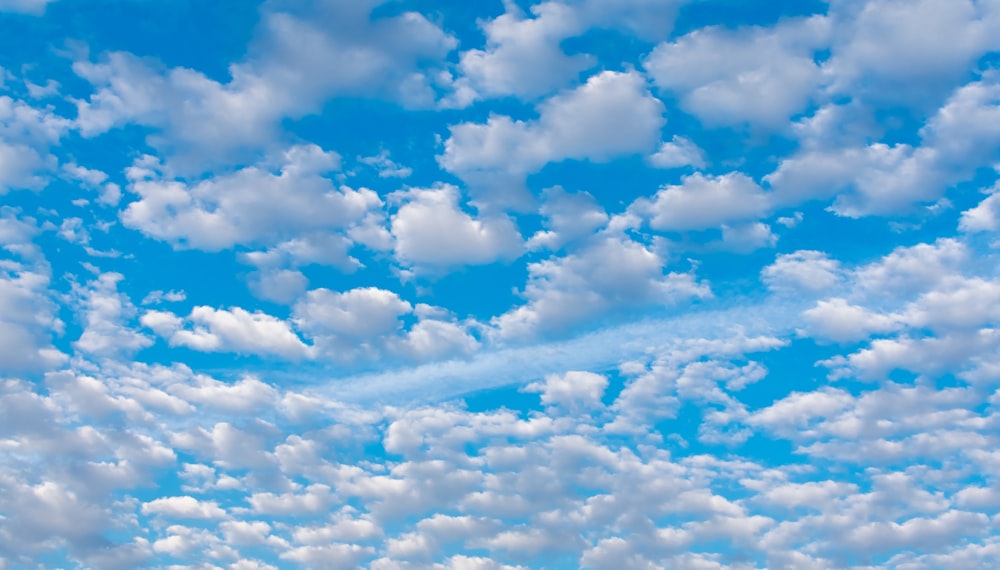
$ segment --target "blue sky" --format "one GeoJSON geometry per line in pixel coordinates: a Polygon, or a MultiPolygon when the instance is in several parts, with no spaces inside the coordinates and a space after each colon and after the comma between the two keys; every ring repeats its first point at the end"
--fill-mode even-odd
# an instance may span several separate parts
{"type": "Polygon", "coordinates": [[[742,2],[733,0],[341,1],[0,0],[0,568],[374,569],[979,569],[1000,560],[1000,359],[1000,68],[1000,2],[993,0],[857,0],[742,2]]]}

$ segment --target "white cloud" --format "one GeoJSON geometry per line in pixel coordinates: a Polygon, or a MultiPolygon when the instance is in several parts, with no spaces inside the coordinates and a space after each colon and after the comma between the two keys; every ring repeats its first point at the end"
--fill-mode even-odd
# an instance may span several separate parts
{"type": "Polygon", "coordinates": [[[480,343],[469,331],[475,323],[460,323],[433,317],[421,315],[422,305],[418,305],[415,312],[420,315],[420,319],[410,327],[403,338],[392,348],[417,360],[430,360],[458,356],[467,356],[477,351],[480,347],[480,343]]]}
{"type": "Polygon", "coordinates": [[[572,7],[559,2],[545,2],[531,6],[532,17],[528,18],[514,2],[505,2],[505,13],[481,24],[487,41],[484,49],[472,49],[462,53],[459,66],[463,79],[475,93],[487,96],[513,95],[526,98],[531,98],[546,94],[569,83],[581,72],[594,64],[594,57],[587,54],[567,55],[562,49],[561,42],[584,31],[586,24],[572,7]]]}
{"type": "Polygon", "coordinates": [[[152,339],[129,326],[129,322],[136,316],[136,308],[125,294],[118,291],[118,283],[124,279],[124,275],[117,273],[103,273],[85,287],[76,285],[75,293],[78,298],[79,310],[84,322],[84,329],[79,338],[72,344],[76,349],[84,353],[100,357],[109,357],[132,353],[153,344],[152,339]]]}
{"type": "Polygon", "coordinates": [[[830,59],[824,64],[824,72],[832,78],[831,90],[836,93],[849,93],[878,101],[917,103],[933,102],[964,77],[982,54],[998,46],[990,32],[997,20],[997,8],[988,2],[974,2],[970,0],[920,0],[903,2],[898,0],[865,0],[832,2],[831,11],[836,22],[830,59]]]}
{"type": "Polygon", "coordinates": [[[594,29],[614,29],[649,40],[661,39],[671,32],[678,7],[687,0],[650,1],[646,0],[570,0],[566,1],[545,1],[529,6],[530,16],[514,2],[504,1],[504,14],[480,23],[487,42],[483,49],[471,49],[461,53],[459,65],[461,76],[456,81],[457,92],[451,98],[450,105],[463,106],[478,98],[513,95],[525,99],[540,97],[573,83],[580,73],[593,67],[598,59],[590,53],[567,54],[562,44],[565,40],[583,35],[594,29]]]}
{"type": "Polygon", "coordinates": [[[994,185],[989,195],[974,207],[962,212],[959,222],[959,229],[964,232],[992,232],[1000,230],[1000,185],[994,185]]]}
{"type": "Polygon", "coordinates": [[[14,189],[39,189],[47,185],[48,179],[43,174],[55,170],[57,161],[50,151],[51,147],[57,145],[68,129],[71,122],[54,113],[53,108],[37,108],[3,94],[0,98],[0,196],[14,189]]]}
{"type": "Polygon", "coordinates": [[[393,195],[392,199],[402,203],[391,219],[391,232],[395,240],[395,255],[400,262],[408,266],[423,267],[445,267],[457,265],[474,265],[490,263],[497,260],[516,258],[522,251],[522,239],[515,224],[509,217],[502,215],[490,215],[474,218],[459,208],[459,189],[450,185],[441,185],[430,189],[413,189],[393,195]]]}
{"type": "Polygon", "coordinates": [[[650,165],[657,168],[666,169],[679,168],[690,166],[697,168],[704,168],[706,164],[704,151],[689,139],[675,134],[671,141],[662,143],[658,150],[653,154],[649,156],[647,160],[650,165]]]}
{"type": "Polygon", "coordinates": [[[891,294],[897,296],[930,288],[961,268],[969,258],[970,252],[965,244],[955,239],[941,238],[932,243],[921,243],[907,247],[898,247],[881,259],[858,268],[854,272],[854,279],[862,289],[875,294],[891,294]]]}
{"type": "Polygon", "coordinates": [[[683,177],[681,185],[669,185],[659,190],[652,199],[640,198],[629,207],[630,211],[649,219],[650,228],[662,231],[680,231],[699,230],[718,227],[725,223],[756,219],[766,214],[770,208],[768,195],[752,179],[741,173],[736,172],[718,176],[708,176],[698,173],[683,177]]]}
{"type": "Polygon", "coordinates": [[[223,518],[226,513],[214,502],[204,502],[190,496],[177,496],[173,497],[163,497],[142,504],[142,514],[152,514],[172,518],[197,519],[212,519],[223,518]]]}
{"type": "Polygon", "coordinates": [[[61,334],[63,330],[63,323],[58,317],[58,307],[49,295],[51,269],[31,242],[37,231],[34,220],[19,218],[17,211],[6,207],[0,207],[0,252],[16,254],[14,259],[0,259],[0,371],[11,372],[44,369],[62,363],[67,357],[51,345],[52,333],[61,334]]]}
{"type": "Polygon", "coordinates": [[[608,380],[606,376],[583,371],[571,371],[561,375],[547,375],[543,382],[531,383],[524,388],[524,392],[535,392],[541,394],[541,402],[547,406],[560,406],[571,411],[601,406],[601,400],[608,385],[608,380]]]}
{"type": "Polygon", "coordinates": [[[334,335],[361,342],[370,341],[378,337],[395,332],[401,326],[400,317],[412,311],[412,306],[393,292],[373,287],[355,289],[342,293],[321,289],[309,291],[305,297],[295,308],[295,318],[298,328],[314,336],[334,335]]]}
{"type": "Polygon", "coordinates": [[[792,115],[804,110],[821,82],[822,76],[814,54],[827,45],[830,25],[827,17],[815,16],[807,19],[785,21],[772,28],[745,28],[729,30],[720,27],[699,29],[668,43],[659,44],[643,63],[659,87],[680,93],[682,108],[709,124],[731,125],[746,122],[779,128],[792,115]]]}
{"type": "Polygon", "coordinates": [[[671,304],[683,299],[710,296],[708,288],[689,274],[674,273],[664,274],[665,261],[655,252],[631,239],[599,235],[592,243],[574,253],[528,264],[529,280],[522,294],[528,303],[492,319],[502,338],[521,339],[545,331],[558,331],[616,310],[671,304]]]}
{"type": "Polygon", "coordinates": [[[890,215],[898,213],[915,203],[932,201],[941,196],[948,184],[948,178],[938,166],[938,153],[933,149],[900,144],[890,146],[883,143],[874,143],[865,147],[809,152],[782,160],[777,170],[764,178],[773,189],[775,201],[783,205],[795,205],[811,199],[825,199],[836,196],[832,210],[839,215],[855,218],[868,215],[890,215]]]}
{"type": "Polygon", "coordinates": [[[161,336],[167,339],[171,346],[184,346],[201,352],[234,352],[244,354],[272,355],[294,360],[312,357],[313,348],[305,344],[292,330],[288,323],[275,317],[258,311],[252,313],[242,308],[216,309],[206,306],[195,306],[188,317],[182,319],[171,313],[158,311],[148,311],[140,320],[143,325],[155,331],[161,336]]]}
{"type": "Polygon", "coordinates": [[[531,237],[527,244],[528,249],[546,249],[557,250],[572,242],[591,235],[596,230],[606,225],[609,220],[608,215],[593,196],[586,192],[574,193],[567,193],[560,187],[544,189],[542,196],[543,202],[538,212],[545,217],[543,224],[544,230],[540,230],[531,237]]]}
{"type": "Polygon", "coordinates": [[[847,342],[868,339],[872,333],[886,333],[900,328],[899,317],[876,313],[859,306],[851,305],[841,298],[834,298],[828,300],[820,301],[812,308],[803,313],[810,336],[841,342],[847,342]]]}
{"type": "Polygon", "coordinates": [[[207,408],[215,408],[234,413],[250,413],[268,408],[274,405],[277,399],[277,391],[271,386],[254,377],[245,377],[233,383],[225,383],[203,375],[195,375],[190,383],[184,382],[173,383],[166,388],[170,393],[191,403],[207,408]]]}
{"type": "MultiPolygon", "coordinates": [[[[653,149],[660,136],[660,129],[664,123],[664,105],[649,93],[643,77],[635,71],[623,72],[604,71],[589,78],[585,84],[554,96],[538,105],[539,119],[529,121],[515,120],[507,116],[493,115],[484,123],[466,122],[450,127],[450,136],[445,142],[444,153],[438,157],[439,165],[474,185],[493,187],[519,181],[524,175],[540,170],[546,163],[574,159],[604,161],[619,156],[647,152],[653,149]]],[[[503,200],[501,196],[490,196],[491,201],[503,200]]]]}
{"type": "Polygon", "coordinates": [[[379,208],[382,204],[376,193],[367,189],[336,188],[324,175],[340,167],[340,157],[335,153],[325,151],[314,145],[293,146],[281,155],[277,165],[265,163],[190,184],[171,177],[156,159],[148,156],[138,160],[127,172],[130,183],[127,189],[141,199],[130,203],[120,216],[124,224],[154,238],[166,241],[177,247],[188,247],[213,251],[239,244],[273,244],[311,230],[344,228],[363,219],[370,210],[379,208]]]}
{"type": "Polygon", "coordinates": [[[78,125],[85,136],[92,136],[132,122],[161,130],[149,139],[154,146],[179,153],[172,162],[201,166],[232,157],[234,151],[270,146],[277,137],[278,122],[285,117],[298,117],[318,111],[327,99],[337,96],[376,96],[418,107],[432,106],[435,98],[433,83],[446,55],[455,47],[457,41],[419,13],[406,11],[394,16],[372,18],[372,10],[381,2],[370,0],[348,4],[323,0],[286,13],[278,4],[265,7],[247,59],[229,66],[230,82],[219,83],[199,72],[185,68],[159,69],[157,65],[125,52],[111,52],[97,62],[76,61],[74,71],[97,88],[87,100],[78,101],[78,125]],[[421,71],[423,61],[431,63],[431,70],[421,71]]]}
{"type": "Polygon", "coordinates": [[[721,229],[722,237],[719,247],[724,250],[739,253],[747,253],[758,249],[774,247],[778,240],[778,236],[773,233],[770,225],[759,222],[751,222],[734,225],[723,225],[721,229]]]}
{"type": "Polygon", "coordinates": [[[319,350],[335,360],[352,361],[359,357],[372,358],[399,355],[418,360],[422,360],[470,354],[479,347],[479,343],[468,331],[469,324],[455,322],[446,312],[427,305],[419,304],[415,307],[403,300],[394,292],[373,287],[353,289],[342,293],[323,289],[310,290],[294,307],[293,318],[297,328],[314,340],[319,350]],[[416,315],[417,321],[404,329],[403,317],[416,315]]]}
{"type": "Polygon", "coordinates": [[[304,293],[308,285],[308,280],[303,273],[297,270],[281,269],[266,269],[254,273],[250,278],[249,286],[254,295],[259,298],[285,304],[292,302],[304,293]]]}
{"type": "Polygon", "coordinates": [[[831,209],[839,215],[850,217],[874,215],[886,216],[909,213],[915,204],[935,202],[953,185],[971,177],[976,169],[992,164],[1000,147],[1000,129],[996,128],[1000,107],[996,102],[1000,87],[997,73],[987,71],[981,79],[957,88],[920,130],[921,144],[917,146],[902,143],[890,144],[879,142],[861,145],[832,146],[811,141],[801,152],[782,159],[777,169],[763,179],[773,188],[776,204],[795,205],[809,200],[836,197],[831,209]]]}

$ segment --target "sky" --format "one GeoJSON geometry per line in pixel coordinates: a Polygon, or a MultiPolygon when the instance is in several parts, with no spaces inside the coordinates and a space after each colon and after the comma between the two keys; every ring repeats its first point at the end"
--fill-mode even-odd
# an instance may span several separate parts
{"type": "Polygon", "coordinates": [[[1000,0],[495,0],[475,2],[404,0],[0,0],[0,570],[43,568],[482,570],[545,569],[986,569],[1000,556],[1000,0]]]}

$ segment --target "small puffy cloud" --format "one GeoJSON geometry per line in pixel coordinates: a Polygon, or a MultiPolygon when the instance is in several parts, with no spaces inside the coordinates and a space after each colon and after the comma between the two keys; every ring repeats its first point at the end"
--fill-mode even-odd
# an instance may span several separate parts
{"type": "Polygon", "coordinates": [[[823,252],[812,250],[800,250],[792,253],[779,255],[773,263],[764,268],[761,272],[761,278],[768,288],[776,291],[801,290],[816,292],[829,289],[839,284],[843,278],[843,272],[838,261],[830,258],[823,252]]]}
{"type": "Polygon", "coordinates": [[[867,339],[874,333],[886,333],[900,328],[899,317],[877,313],[849,303],[840,297],[817,302],[816,306],[803,312],[803,317],[806,322],[808,334],[817,338],[839,342],[849,342],[867,339]]]}
{"type": "Polygon", "coordinates": [[[164,167],[151,157],[143,157],[127,170],[129,192],[139,196],[139,200],[130,203],[121,214],[122,223],[151,237],[169,242],[176,247],[187,247],[214,251],[238,244],[272,244],[310,230],[344,228],[362,219],[370,210],[381,207],[381,200],[373,191],[365,189],[336,188],[324,174],[339,168],[341,158],[335,153],[325,151],[314,145],[294,146],[284,152],[275,172],[265,163],[190,184],[166,175],[164,167]]]}
{"type": "Polygon", "coordinates": [[[250,289],[256,297],[278,303],[290,303],[304,293],[308,285],[308,280],[303,273],[297,270],[285,269],[264,269],[251,275],[249,283],[250,289]]]}
{"type": "Polygon", "coordinates": [[[392,196],[402,204],[391,218],[391,232],[395,240],[395,255],[402,264],[418,267],[445,267],[457,265],[474,265],[490,263],[499,259],[513,259],[522,252],[522,239],[515,224],[509,217],[502,215],[480,216],[475,218],[459,208],[459,189],[450,185],[440,185],[429,189],[414,189],[392,196]]]}
{"type": "Polygon", "coordinates": [[[167,340],[171,346],[184,346],[201,352],[234,352],[244,354],[272,355],[294,360],[311,357],[314,350],[302,341],[285,321],[258,311],[252,313],[242,308],[220,309],[197,305],[185,319],[168,312],[150,310],[140,319],[143,325],[155,331],[167,340]]]}
{"type": "Polygon", "coordinates": [[[470,326],[465,323],[460,323],[446,318],[446,315],[438,315],[439,311],[424,312],[425,305],[417,305],[415,312],[420,319],[406,331],[405,336],[389,347],[416,360],[427,360],[458,356],[467,356],[477,351],[480,347],[480,343],[469,331],[470,326]]]}
{"type": "MultiPolygon", "coordinates": [[[[353,245],[352,241],[359,226],[354,225],[347,232],[350,236],[328,231],[302,232],[289,239],[276,244],[264,250],[254,251],[238,254],[239,259],[243,262],[257,267],[260,272],[275,272],[282,269],[292,269],[313,264],[333,266],[346,273],[352,273],[363,265],[358,260],[350,255],[350,250],[353,245]]],[[[370,211],[357,223],[364,226],[370,223],[372,217],[378,218],[379,229],[388,233],[382,226],[381,212],[370,211]]]]}
{"type": "Polygon", "coordinates": [[[986,72],[981,79],[957,88],[920,130],[921,145],[876,143],[836,145],[808,143],[802,151],[782,159],[775,171],[763,178],[772,187],[775,203],[782,205],[794,205],[815,199],[835,198],[831,210],[838,215],[855,218],[872,215],[889,216],[912,211],[916,204],[936,202],[953,185],[971,177],[975,171],[994,160],[1000,147],[1000,106],[996,103],[1000,88],[1000,73],[986,72]]]}
{"type": "Polygon", "coordinates": [[[572,371],[559,375],[549,375],[545,377],[544,382],[531,383],[524,388],[525,392],[541,393],[541,402],[547,406],[559,406],[571,410],[591,408],[600,406],[604,392],[608,385],[608,380],[606,376],[583,371],[572,371]]]}
{"type": "Polygon", "coordinates": [[[19,371],[42,369],[62,363],[67,357],[51,345],[52,333],[62,333],[63,323],[58,317],[58,307],[52,298],[49,289],[51,279],[49,266],[38,254],[31,242],[37,231],[34,220],[20,218],[17,211],[6,207],[0,207],[0,253],[21,253],[21,260],[0,258],[0,370],[9,373],[19,371]]]}
{"type": "Polygon", "coordinates": [[[956,275],[945,277],[933,290],[922,294],[905,308],[903,316],[908,325],[918,328],[928,328],[936,331],[967,330],[1000,322],[1000,281],[983,279],[976,277],[968,278],[956,275]]]}
{"type": "MultiPolygon", "coordinates": [[[[974,233],[977,232],[994,232],[1000,230],[1000,193],[993,192],[974,207],[962,212],[959,222],[959,229],[964,232],[974,233]]],[[[994,190],[1000,190],[999,186],[994,190]]]]}
{"type": "Polygon", "coordinates": [[[737,124],[745,122],[775,127],[782,125],[790,116],[804,110],[822,80],[820,68],[815,61],[815,52],[824,47],[829,40],[830,21],[825,17],[816,16],[807,19],[787,20],[772,28],[745,28],[730,30],[721,27],[696,30],[671,42],[658,45],[643,64],[659,87],[679,93],[682,108],[710,124],[737,124]]]}
{"type": "Polygon", "coordinates": [[[596,230],[607,224],[609,220],[608,215],[593,196],[586,192],[568,193],[558,186],[542,191],[543,202],[538,212],[544,216],[543,225],[544,229],[535,233],[526,244],[529,249],[546,249],[557,250],[568,243],[591,235],[596,230]]]}
{"type": "Polygon", "coordinates": [[[294,307],[293,319],[298,329],[314,340],[319,349],[334,360],[351,361],[360,356],[374,358],[390,355],[398,355],[417,360],[423,360],[470,354],[479,347],[479,342],[469,333],[467,324],[455,322],[446,312],[427,305],[419,304],[415,307],[403,300],[394,292],[373,287],[365,287],[342,292],[319,289],[309,291],[294,307]],[[403,316],[416,315],[417,321],[404,329],[403,316]]]}
{"type": "Polygon", "coordinates": [[[177,496],[173,497],[163,497],[142,504],[142,513],[146,515],[157,515],[169,518],[194,519],[216,519],[225,517],[225,511],[214,502],[204,502],[190,496],[177,496]]]}
{"type": "Polygon", "coordinates": [[[400,317],[412,311],[412,306],[393,292],[373,287],[355,289],[342,293],[324,289],[311,290],[295,307],[295,320],[299,329],[315,337],[331,335],[364,342],[395,331],[401,326],[400,317]]]}
{"type": "Polygon", "coordinates": [[[234,383],[225,383],[203,375],[196,375],[191,382],[180,382],[172,384],[168,387],[170,393],[188,402],[209,408],[213,408],[233,413],[249,413],[273,406],[277,399],[277,391],[271,386],[254,377],[245,377],[234,383]]]}
{"type": "Polygon", "coordinates": [[[655,168],[668,169],[681,168],[689,166],[697,168],[704,168],[706,164],[704,151],[689,139],[675,134],[671,141],[663,142],[655,153],[648,157],[647,162],[655,168]]]}
{"type": "Polygon", "coordinates": [[[939,165],[939,154],[934,149],[903,144],[889,145],[882,143],[874,143],[867,146],[832,150],[809,151],[783,159],[777,170],[763,179],[773,188],[775,202],[784,205],[795,205],[813,199],[826,199],[837,196],[831,209],[838,215],[855,218],[870,215],[894,215],[916,203],[932,201],[939,197],[947,186],[948,175],[939,165]]]}
{"type": "Polygon", "coordinates": [[[738,253],[746,253],[764,248],[775,247],[779,237],[773,233],[770,225],[759,222],[751,222],[742,224],[726,225],[721,226],[722,238],[719,247],[725,250],[738,253]]]}
{"type": "Polygon", "coordinates": [[[45,186],[48,182],[43,173],[56,170],[57,159],[50,152],[50,148],[58,143],[68,129],[70,122],[62,117],[55,114],[51,108],[36,108],[25,102],[6,95],[0,95],[0,196],[14,189],[39,189],[45,186]]]}
{"type": "Polygon", "coordinates": [[[734,172],[719,176],[708,176],[698,173],[683,177],[681,185],[669,185],[661,189],[651,198],[640,198],[629,207],[630,211],[649,219],[649,226],[658,231],[685,231],[715,228],[727,223],[756,219],[766,214],[770,208],[768,194],[750,178],[741,173],[734,172]]]}
{"type": "Polygon", "coordinates": [[[941,238],[932,243],[921,243],[907,247],[898,247],[888,254],[876,261],[858,268],[854,271],[853,279],[859,287],[871,293],[893,294],[898,295],[925,290],[958,271],[969,258],[970,252],[965,244],[955,239],[941,238]]]}
{"type": "Polygon", "coordinates": [[[221,84],[200,72],[185,68],[166,68],[123,51],[106,54],[97,61],[75,61],[73,71],[96,87],[88,99],[78,101],[78,127],[85,136],[94,136],[115,127],[136,123],[160,130],[148,139],[155,147],[179,153],[172,161],[201,166],[233,157],[239,150],[268,148],[278,136],[278,123],[285,117],[298,117],[318,111],[327,99],[334,96],[374,96],[416,107],[433,106],[435,98],[434,83],[443,66],[443,59],[456,45],[456,40],[418,12],[406,11],[393,16],[373,18],[371,12],[381,2],[369,1],[346,4],[328,1],[312,2],[295,7],[285,4],[265,5],[248,58],[229,67],[231,80],[221,84]]]}
{"type": "Polygon", "coordinates": [[[646,40],[657,40],[667,36],[672,29],[677,8],[687,0],[650,1],[646,0],[554,0],[531,5],[528,14],[514,2],[504,2],[505,13],[480,23],[486,42],[486,46],[462,52],[459,64],[460,76],[455,82],[456,92],[446,102],[453,106],[463,106],[479,98],[513,95],[527,100],[546,95],[573,82],[582,72],[593,67],[599,60],[589,53],[567,54],[562,44],[565,40],[583,35],[594,29],[613,29],[636,35],[646,40]]]}
{"type": "Polygon", "coordinates": [[[76,349],[84,353],[96,356],[107,357],[132,353],[153,344],[152,339],[129,326],[129,322],[136,316],[136,308],[125,294],[118,291],[118,285],[125,277],[120,273],[104,273],[85,286],[75,286],[75,293],[79,301],[79,311],[85,324],[82,334],[73,344],[76,349]]]}
{"type": "Polygon", "coordinates": [[[501,115],[491,115],[485,123],[463,123],[450,127],[450,136],[445,142],[445,150],[437,159],[443,168],[476,185],[505,184],[519,181],[525,175],[540,170],[545,164],[570,159],[604,161],[619,156],[647,152],[653,149],[660,136],[660,130],[665,121],[663,104],[649,93],[643,77],[636,71],[621,72],[605,71],[589,78],[585,84],[557,95],[538,105],[538,120],[524,121],[501,115]]]}
{"type": "Polygon", "coordinates": [[[822,66],[832,82],[829,88],[833,93],[848,93],[881,102],[926,103],[942,95],[965,76],[982,54],[998,46],[993,33],[999,13],[991,3],[978,3],[971,0],[915,0],[911,2],[888,0],[867,0],[862,2],[836,2],[831,4],[831,13],[836,23],[833,33],[830,59],[822,66]]]}
{"type": "Polygon", "coordinates": [[[462,53],[459,65],[464,83],[477,94],[488,96],[513,95],[528,98],[543,95],[567,84],[581,72],[594,64],[594,58],[586,54],[568,55],[563,52],[561,44],[564,39],[580,34],[586,25],[573,7],[559,2],[546,2],[530,7],[532,17],[528,18],[515,3],[505,2],[505,13],[481,24],[486,38],[486,49],[472,49],[462,53]]]}
{"type": "Polygon", "coordinates": [[[610,236],[598,236],[592,243],[574,253],[529,264],[529,280],[522,294],[528,303],[492,319],[502,337],[516,339],[533,335],[543,331],[557,331],[616,310],[670,304],[682,299],[710,296],[708,288],[696,281],[692,275],[676,273],[664,274],[664,261],[658,254],[632,239],[610,236]]]}

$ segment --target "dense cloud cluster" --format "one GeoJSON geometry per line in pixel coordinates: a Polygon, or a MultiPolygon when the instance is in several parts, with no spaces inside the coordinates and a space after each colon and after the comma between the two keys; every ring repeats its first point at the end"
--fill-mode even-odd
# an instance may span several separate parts
{"type": "Polygon", "coordinates": [[[841,0],[773,3],[745,13],[720,0],[552,0],[469,4],[320,0],[270,1],[247,12],[121,2],[122,21],[57,0],[0,0],[0,568],[331,568],[491,570],[532,568],[675,569],[987,568],[1000,558],[1000,255],[1000,3],[994,0],[841,0]]]}

